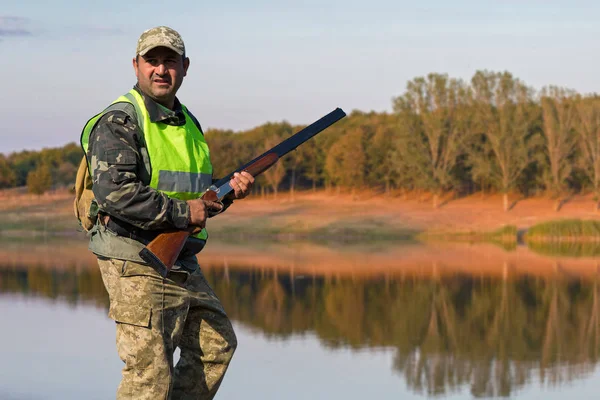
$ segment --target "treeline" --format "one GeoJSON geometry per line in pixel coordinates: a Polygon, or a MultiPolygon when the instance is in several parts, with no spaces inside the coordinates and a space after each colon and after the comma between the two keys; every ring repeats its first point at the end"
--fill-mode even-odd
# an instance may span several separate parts
{"type": "MultiPolygon", "coordinates": [[[[281,190],[312,189],[322,188],[342,190],[425,191],[433,194],[433,207],[439,206],[442,196],[449,194],[461,195],[482,191],[504,193],[504,209],[510,209],[508,194],[531,195],[546,193],[556,198],[557,210],[569,194],[594,192],[594,209],[598,208],[600,189],[600,98],[596,95],[583,95],[566,88],[549,86],[537,91],[507,72],[478,71],[468,82],[442,74],[431,74],[408,81],[405,92],[393,98],[393,113],[354,112],[287,156],[258,179],[255,191],[276,194],[281,190]]],[[[247,131],[210,130],[206,132],[216,177],[226,174],[302,128],[285,122],[267,123],[247,131]]],[[[2,158],[0,187],[9,187],[25,184],[29,175],[36,171],[33,182],[50,175],[54,184],[67,182],[65,174],[73,176],[79,157],[74,144],[54,151],[73,158],[59,160],[47,159],[52,150],[44,150],[46,158],[36,153],[24,152],[2,158]]]]}
{"type": "Polygon", "coordinates": [[[40,151],[24,151],[13,153],[7,156],[0,154],[0,189],[28,186],[29,193],[41,194],[53,188],[69,187],[73,186],[76,172],[82,157],[81,147],[72,143],[60,148],[44,149],[40,151]]]}
{"type": "MultiPolygon", "coordinates": [[[[597,198],[600,188],[600,96],[580,94],[568,89],[550,86],[538,92],[507,72],[477,71],[469,83],[443,74],[432,74],[409,81],[404,93],[393,99],[393,113],[364,113],[355,111],[288,157],[259,180],[259,185],[276,193],[281,187],[293,191],[297,187],[386,190],[422,190],[433,194],[433,207],[439,206],[441,196],[450,192],[458,195],[484,191],[503,193],[505,211],[509,208],[508,194],[530,195],[547,193],[557,198],[557,209],[568,194],[593,192],[597,198]]],[[[207,135],[218,173],[225,173],[300,128],[284,123],[267,124],[239,134],[228,131],[211,131],[207,135]]]]}

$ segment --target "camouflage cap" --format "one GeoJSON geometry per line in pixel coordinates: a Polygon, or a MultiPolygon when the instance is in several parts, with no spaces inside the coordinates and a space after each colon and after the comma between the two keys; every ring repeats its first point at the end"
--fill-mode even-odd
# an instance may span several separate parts
{"type": "Polygon", "coordinates": [[[163,46],[171,49],[180,55],[185,55],[185,47],[182,38],[178,32],[166,26],[159,26],[147,30],[142,33],[137,44],[136,55],[144,55],[153,48],[163,46]]]}

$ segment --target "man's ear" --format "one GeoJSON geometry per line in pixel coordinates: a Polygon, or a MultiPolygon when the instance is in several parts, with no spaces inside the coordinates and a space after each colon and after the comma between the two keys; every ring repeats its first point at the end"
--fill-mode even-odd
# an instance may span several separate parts
{"type": "Polygon", "coordinates": [[[138,66],[137,57],[135,57],[132,59],[132,63],[136,77],[138,77],[138,66]]]}
{"type": "Polygon", "coordinates": [[[184,76],[188,75],[187,74],[187,71],[189,67],[190,63],[190,61],[189,57],[185,57],[184,61],[183,59],[184,72],[184,76]]]}

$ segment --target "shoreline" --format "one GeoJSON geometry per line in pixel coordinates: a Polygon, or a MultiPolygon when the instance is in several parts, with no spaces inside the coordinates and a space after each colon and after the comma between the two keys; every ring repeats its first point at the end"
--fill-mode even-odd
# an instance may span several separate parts
{"type": "MultiPolygon", "coordinates": [[[[264,198],[252,195],[246,199],[236,201],[225,213],[209,220],[206,227],[216,236],[235,239],[241,234],[249,236],[262,236],[270,239],[280,237],[285,239],[315,237],[320,241],[326,238],[391,240],[406,239],[420,235],[433,237],[442,235],[467,236],[485,236],[514,226],[518,236],[523,236],[529,228],[544,222],[571,219],[600,221],[600,213],[593,211],[594,202],[591,195],[572,196],[558,212],[554,210],[555,199],[544,197],[521,198],[508,213],[502,210],[502,196],[476,194],[456,199],[446,200],[441,207],[434,209],[427,194],[386,195],[363,191],[360,197],[348,193],[336,194],[323,191],[311,192],[295,192],[293,199],[290,193],[280,193],[276,198],[271,196],[264,198]]],[[[4,201],[0,203],[0,236],[15,235],[21,236],[46,235],[76,236],[81,233],[73,214],[73,195],[66,190],[38,196],[26,195],[0,196],[4,201]]]]}

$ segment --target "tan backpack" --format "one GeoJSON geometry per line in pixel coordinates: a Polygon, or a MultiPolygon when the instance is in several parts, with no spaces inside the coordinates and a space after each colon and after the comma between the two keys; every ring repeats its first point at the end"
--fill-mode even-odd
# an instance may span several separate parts
{"type": "Polygon", "coordinates": [[[96,224],[98,209],[92,189],[92,185],[93,181],[90,175],[86,157],[84,156],[81,161],[76,175],[75,188],[74,213],[83,229],[87,232],[96,224]]]}

